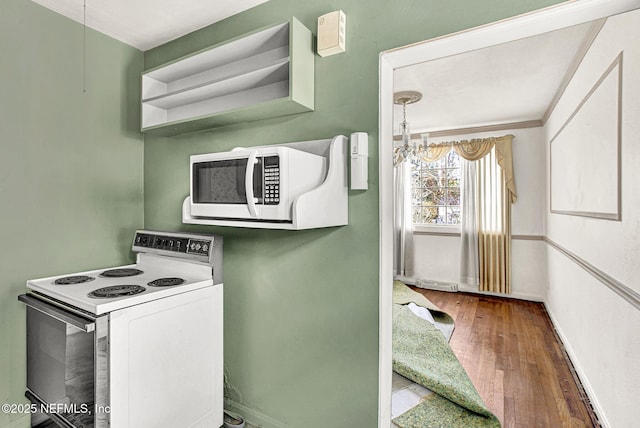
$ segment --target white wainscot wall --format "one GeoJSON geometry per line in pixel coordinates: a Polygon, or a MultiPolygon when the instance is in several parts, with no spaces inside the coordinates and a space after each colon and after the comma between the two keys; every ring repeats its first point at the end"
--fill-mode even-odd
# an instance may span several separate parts
{"type": "Polygon", "coordinates": [[[640,352],[640,311],[616,294],[563,254],[551,247],[548,250],[548,270],[552,282],[547,298],[547,309],[578,374],[604,427],[629,427],[637,426],[637,401],[640,394],[640,370],[637,363],[640,352]]]}
{"type": "MultiPolygon", "coordinates": [[[[621,221],[617,221],[550,213],[547,217],[547,236],[551,239],[636,291],[640,292],[639,274],[640,246],[640,153],[640,77],[640,9],[625,14],[609,18],[588,52],[545,127],[547,141],[554,137],[583,100],[616,57],[622,52],[621,141],[621,221]]],[[[592,123],[588,132],[596,132],[601,126],[597,123],[592,123]]],[[[578,152],[573,162],[581,162],[581,157],[578,152]]],[[[615,149],[616,141],[610,141],[611,148],[615,149]]],[[[583,144],[584,151],[591,149],[583,144]]]]}
{"type": "MultiPolygon", "coordinates": [[[[419,235],[414,235],[414,250],[417,258],[414,273],[414,278],[427,279],[443,282],[459,283],[460,269],[460,238],[456,236],[419,235]]],[[[546,270],[546,243],[540,240],[523,240],[517,239],[512,241],[512,293],[509,297],[538,301],[543,301],[546,290],[547,279],[546,270]]],[[[477,288],[472,288],[459,284],[460,291],[467,291],[478,292],[477,288]]]]}

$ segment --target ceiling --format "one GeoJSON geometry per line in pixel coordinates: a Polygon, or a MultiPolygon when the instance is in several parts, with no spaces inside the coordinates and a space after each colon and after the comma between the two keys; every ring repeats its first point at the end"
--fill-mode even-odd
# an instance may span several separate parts
{"type": "MultiPolygon", "coordinates": [[[[592,31],[592,23],[581,25],[482,49],[418,64],[396,70],[394,74],[394,91],[414,90],[423,93],[422,100],[407,106],[407,119],[412,133],[433,132],[438,130],[442,134],[452,130],[510,123],[542,120],[564,82],[575,60],[592,31]]],[[[394,133],[399,135],[399,124],[402,119],[402,106],[394,106],[394,133]]]]}
{"type": "MultiPolygon", "coordinates": [[[[143,51],[150,49],[203,27],[268,1],[266,0],[136,0],[86,0],[86,25],[91,28],[143,51]]],[[[84,0],[31,0],[41,5],[76,21],[82,23],[84,0]]]]}

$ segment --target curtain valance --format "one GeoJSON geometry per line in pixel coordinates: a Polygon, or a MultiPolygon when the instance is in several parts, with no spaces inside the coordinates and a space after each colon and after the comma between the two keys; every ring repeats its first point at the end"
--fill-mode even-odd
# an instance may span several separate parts
{"type": "Polygon", "coordinates": [[[515,187],[515,183],[513,169],[512,140],[514,136],[510,134],[505,136],[446,142],[428,145],[421,153],[420,159],[426,162],[434,162],[438,160],[448,153],[451,149],[455,150],[461,157],[467,160],[472,161],[478,160],[486,156],[495,146],[497,162],[504,172],[505,176],[506,186],[510,194],[511,203],[515,202],[517,197],[515,187]]]}

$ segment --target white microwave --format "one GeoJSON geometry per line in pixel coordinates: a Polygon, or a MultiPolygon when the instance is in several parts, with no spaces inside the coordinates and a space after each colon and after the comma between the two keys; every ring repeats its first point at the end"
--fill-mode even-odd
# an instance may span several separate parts
{"type": "Polygon", "coordinates": [[[298,196],[319,186],[325,180],[327,173],[327,162],[325,157],[284,146],[242,149],[224,152],[195,155],[190,157],[190,214],[196,217],[282,222],[292,222],[292,206],[298,196]]]}

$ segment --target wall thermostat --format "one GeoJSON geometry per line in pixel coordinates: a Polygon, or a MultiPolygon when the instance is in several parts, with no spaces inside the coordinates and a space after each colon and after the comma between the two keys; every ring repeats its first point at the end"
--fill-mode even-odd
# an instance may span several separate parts
{"type": "Polygon", "coordinates": [[[346,40],[346,16],[343,11],[339,10],[320,16],[318,19],[317,42],[317,53],[323,57],[345,52],[346,48],[345,42],[346,40]]]}

